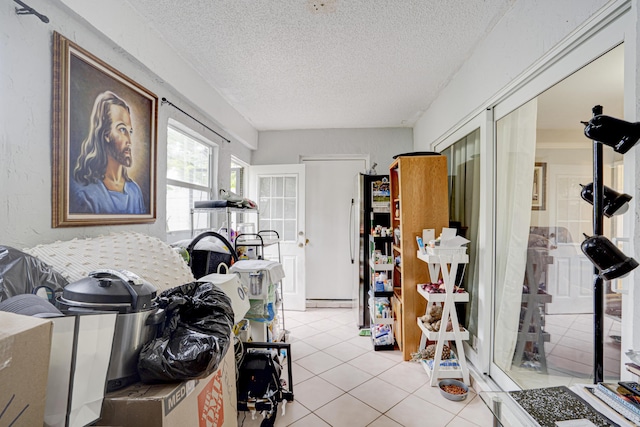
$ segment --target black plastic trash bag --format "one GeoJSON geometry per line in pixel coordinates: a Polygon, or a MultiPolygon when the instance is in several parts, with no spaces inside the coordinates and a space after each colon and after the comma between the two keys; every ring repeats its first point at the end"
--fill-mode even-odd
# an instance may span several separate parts
{"type": "Polygon", "coordinates": [[[0,245],[0,302],[14,296],[22,294],[30,294],[40,287],[45,287],[53,295],[49,295],[51,300],[54,300],[53,294],[61,292],[68,282],[62,275],[58,273],[50,266],[37,258],[12,247],[0,245]]]}
{"type": "Polygon", "coordinates": [[[166,317],[158,329],[158,336],[142,348],[138,360],[138,371],[142,382],[150,383],[180,381],[205,377],[215,372],[230,346],[231,331],[234,321],[234,315],[229,297],[212,283],[203,283],[193,282],[164,291],[156,299],[158,307],[165,310],[166,317]]]}

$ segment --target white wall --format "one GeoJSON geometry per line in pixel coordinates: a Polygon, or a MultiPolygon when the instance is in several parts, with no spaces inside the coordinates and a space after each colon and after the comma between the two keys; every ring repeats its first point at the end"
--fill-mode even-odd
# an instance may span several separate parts
{"type": "Polygon", "coordinates": [[[259,133],[259,149],[253,152],[251,164],[255,165],[276,164],[293,164],[300,163],[300,156],[354,154],[369,154],[371,163],[377,163],[377,173],[384,173],[391,163],[394,155],[413,151],[412,129],[408,128],[376,128],[374,129],[332,129],[312,130],[264,131],[259,133]]]}
{"type": "Polygon", "coordinates": [[[497,24],[489,35],[480,43],[471,56],[418,121],[414,128],[414,140],[415,150],[427,150],[434,141],[470,114],[479,112],[486,106],[486,102],[534,63],[599,9],[608,2],[603,0],[519,0],[497,24]]]}
{"type": "MultiPolygon", "coordinates": [[[[168,105],[159,106],[158,118],[157,221],[151,225],[51,228],[52,136],[52,35],[55,30],[153,92],[160,98],[165,97],[209,126],[226,135],[209,116],[202,113],[200,109],[163,79],[151,71],[136,59],[56,1],[32,0],[28,4],[51,19],[48,25],[33,16],[20,16],[15,13],[16,2],[8,1],[0,3],[0,225],[0,244],[20,248],[77,237],[90,237],[115,231],[132,230],[164,238],[166,234],[165,216],[166,158],[166,125],[170,117],[191,127],[213,141],[220,141],[219,174],[219,187],[228,187],[230,158],[232,154],[248,163],[251,150],[235,140],[230,144],[223,142],[214,134],[168,105]]],[[[166,57],[164,63],[156,67],[171,75],[174,61],[166,57]]],[[[115,25],[123,34],[128,32],[115,25]]]]}
{"type": "Polygon", "coordinates": [[[148,27],[147,22],[124,0],[57,0],[69,7],[69,12],[80,16],[92,26],[134,57],[189,100],[194,105],[199,107],[236,139],[253,149],[257,148],[258,131],[239,113],[188,64],[162,39],[158,33],[148,27]]]}

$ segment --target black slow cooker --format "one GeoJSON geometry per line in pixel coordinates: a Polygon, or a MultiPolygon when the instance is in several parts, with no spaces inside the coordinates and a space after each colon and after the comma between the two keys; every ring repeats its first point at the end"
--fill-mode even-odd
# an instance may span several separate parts
{"type": "Polygon", "coordinates": [[[112,391],[121,388],[138,380],[137,363],[138,356],[143,345],[155,338],[156,326],[162,313],[153,305],[157,292],[157,288],[133,273],[123,270],[100,270],[91,272],[89,276],[66,286],[57,301],[58,308],[67,315],[106,312],[117,312],[116,322],[110,362],[107,377],[107,390],[112,391]]]}

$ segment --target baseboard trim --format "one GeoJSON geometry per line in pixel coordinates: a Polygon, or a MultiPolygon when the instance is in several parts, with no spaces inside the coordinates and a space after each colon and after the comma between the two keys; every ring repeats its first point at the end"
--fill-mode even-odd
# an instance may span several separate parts
{"type": "Polygon", "coordinates": [[[319,299],[306,299],[306,307],[309,308],[353,308],[353,300],[349,300],[319,299]]]}

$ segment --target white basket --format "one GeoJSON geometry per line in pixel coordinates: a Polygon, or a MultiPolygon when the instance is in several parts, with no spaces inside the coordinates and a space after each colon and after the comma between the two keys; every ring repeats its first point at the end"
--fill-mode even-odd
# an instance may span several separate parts
{"type": "Polygon", "coordinates": [[[450,248],[431,247],[427,247],[427,254],[430,255],[440,256],[447,255],[462,255],[466,254],[467,246],[450,248]]]}

